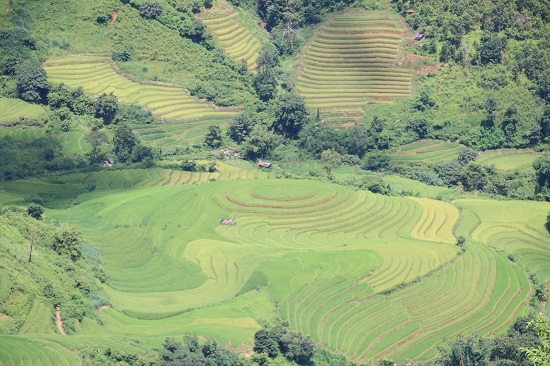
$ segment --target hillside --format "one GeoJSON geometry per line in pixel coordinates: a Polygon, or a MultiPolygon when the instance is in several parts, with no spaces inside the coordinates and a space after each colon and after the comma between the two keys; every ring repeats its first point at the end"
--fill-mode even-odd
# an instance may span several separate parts
{"type": "Polygon", "coordinates": [[[532,363],[518,347],[540,347],[542,338],[525,325],[538,312],[549,315],[550,249],[550,138],[548,13],[541,1],[424,2],[341,0],[104,0],[0,1],[0,365],[153,365],[328,366],[449,364],[456,349],[477,359],[463,364],[528,366],[532,363]]]}

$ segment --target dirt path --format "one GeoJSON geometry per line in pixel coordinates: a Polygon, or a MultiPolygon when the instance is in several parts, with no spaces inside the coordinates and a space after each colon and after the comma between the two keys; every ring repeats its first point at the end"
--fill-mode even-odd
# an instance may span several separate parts
{"type": "Polygon", "coordinates": [[[57,327],[61,334],[66,336],[67,335],[63,327],[62,319],[61,318],[60,311],[59,307],[56,306],[55,310],[56,318],[56,323],[57,327]]]}

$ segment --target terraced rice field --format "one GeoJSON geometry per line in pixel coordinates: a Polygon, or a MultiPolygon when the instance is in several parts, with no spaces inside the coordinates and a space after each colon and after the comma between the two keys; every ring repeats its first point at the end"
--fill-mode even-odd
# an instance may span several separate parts
{"type": "Polygon", "coordinates": [[[33,120],[47,112],[46,109],[42,106],[25,102],[23,100],[17,99],[8,98],[0,97],[0,125],[6,125],[16,123],[18,123],[20,117],[24,117],[33,120]]]}
{"type": "Polygon", "coordinates": [[[529,149],[499,149],[497,150],[491,150],[482,152],[477,160],[480,164],[487,165],[494,164],[497,170],[506,171],[512,171],[518,169],[528,169],[532,170],[532,164],[534,160],[543,154],[529,149]]]}
{"type": "MultiPolygon", "coordinates": [[[[106,290],[113,308],[100,315],[108,328],[88,323],[83,325],[81,333],[100,337],[132,334],[149,337],[151,343],[182,329],[217,338],[225,343],[247,344],[259,326],[255,319],[272,319],[273,301],[282,316],[296,329],[358,361],[375,360],[386,356],[398,361],[409,359],[426,360],[434,357],[443,338],[476,330],[482,334],[501,332],[527,308],[531,286],[525,272],[506,258],[507,251],[499,252],[489,247],[496,239],[484,232],[506,234],[505,224],[493,224],[501,218],[482,217],[468,200],[458,202],[462,215],[454,204],[422,198],[383,196],[317,181],[269,179],[265,172],[242,174],[241,169],[222,165],[217,182],[198,185],[185,184],[192,180],[198,182],[212,178],[159,169],[131,173],[156,177],[138,184],[142,188],[119,191],[130,178],[114,176],[125,172],[101,172],[111,183],[97,178],[97,185],[118,190],[93,193],[69,211],[50,211],[55,218],[72,221],[100,249],[108,278],[106,290]],[[267,278],[269,295],[263,291],[240,292],[258,277],[267,278]],[[468,250],[460,256],[455,242],[458,234],[468,237],[468,250]],[[220,226],[221,218],[232,218],[237,226],[220,226]]],[[[514,255],[540,276],[546,276],[545,259],[536,259],[538,253],[549,253],[548,248],[522,243],[514,255]],[[531,252],[518,257],[522,248],[531,248],[531,252]]],[[[66,183],[81,181],[86,177],[73,175],[66,183]]],[[[522,237],[525,241],[538,230],[533,229],[522,237]]]]}
{"type": "Polygon", "coordinates": [[[205,10],[199,16],[206,26],[208,31],[213,35],[228,55],[239,62],[246,61],[249,70],[255,71],[257,67],[256,62],[258,58],[261,45],[260,41],[243,23],[238,12],[234,10],[230,4],[225,1],[219,0],[214,3],[214,7],[222,5],[225,10],[220,13],[212,11],[212,12],[205,10]]]}
{"type": "Polygon", "coordinates": [[[26,140],[31,140],[42,136],[46,133],[44,128],[36,128],[28,127],[30,128],[14,127],[0,127],[0,138],[7,136],[13,137],[14,139],[28,141],[26,140]]]}
{"type": "Polygon", "coordinates": [[[393,161],[408,162],[421,161],[431,163],[444,163],[458,158],[458,154],[464,146],[456,143],[434,140],[421,140],[403,146],[394,154],[391,157],[393,161]]]}
{"type": "Polygon", "coordinates": [[[149,110],[157,117],[168,122],[158,125],[135,126],[137,134],[153,144],[165,147],[188,145],[204,134],[209,125],[219,125],[235,114],[235,110],[223,109],[189,95],[187,90],[181,86],[160,83],[135,81],[119,72],[107,56],[101,55],[86,55],[84,56],[68,56],[49,59],[44,65],[49,81],[55,84],[63,83],[72,88],[82,86],[86,93],[94,95],[105,93],[114,93],[122,103],[139,105],[149,110]]]}
{"type": "Polygon", "coordinates": [[[544,221],[548,212],[548,204],[541,202],[506,202],[475,200],[457,200],[456,205],[461,208],[466,215],[470,215],[471,219],[474,223],[469,234],[473,240],[503,250],[507,253],[513,255],[516,261],[528,271],[537,275],[541,281],[546,282],[550,281],[550,239],[544,228],[544,221]]]}
{"type": "Polygon", "coordinates": [[[5,366],[33,365],[54,366],[71,366],[80,364],[80,358],[68,349],[60,346],[52,342],[47,342],[39,340],[33,340],[26,337],[10,336],[0,336],[0,365],[5,366]]]}
{"type": "Polygon", "coordinates": [[[390,101],[395,98],[411,96],[412,70],[396,67],[398,47],[404,32],[404,26],[399,18],[383,12],[357,12],[339,15],[323,23],[311,40],[297,66],[300,71],[297,80],[297,90],[304,96],[309,107],[321,109],[323,119],[340,124],[347,122],[360,120],[363,108],[370,102],[390,101]]]}

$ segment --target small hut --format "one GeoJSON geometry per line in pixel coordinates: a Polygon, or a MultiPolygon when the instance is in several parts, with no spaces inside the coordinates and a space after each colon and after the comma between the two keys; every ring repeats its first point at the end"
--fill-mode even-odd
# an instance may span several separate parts
{"type": "Polygon", "coordinates": [[[271,168],[272,165],[273,164],[265,161],[260,160],[258,163],[258,167],[260,168],[264,168],[268,169],[271,168]]]}
{"type": "Polygon", "coordinates": [[[419,33],[415,34],[415,38],[414,36],[415,41],[419,41],[422,40],[425,36],[424,34],[419,33]]]}
{"type": "Polygon", "coordinates": [[[234,220],[225,218],[220,220],[220,225],[227,225],[232,226],[236,225],[236,222],[234,220]]]}
{"type": "Polygon", "coordinates": [[[407,15],[410,15],[414,13],[415,11],[413,8],[409,8],[406,12],[407,15]]]}

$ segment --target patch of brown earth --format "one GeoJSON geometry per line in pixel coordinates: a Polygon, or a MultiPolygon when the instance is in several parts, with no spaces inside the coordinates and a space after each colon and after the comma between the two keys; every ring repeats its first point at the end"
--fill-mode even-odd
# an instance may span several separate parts
{"type": "Polygon", "coordinates": [[[56,319],[56,323],[57,327],[61,334],[66,336],[67,334],[64,329],[60,313],[60,310],[58,306],[57,305],[55,309],[56,319]]]}
{"type": "Polygon", "coordinates": [[[399,66],[410,68],[414,70],[415,75],[419,76],[426,75],[429,73],[435,73],[440,70],[441,64],[438,63],[434,65],[426,65],[424,56],[413,54],[405,54],[398,63],[398,67],[399,66]]]}

